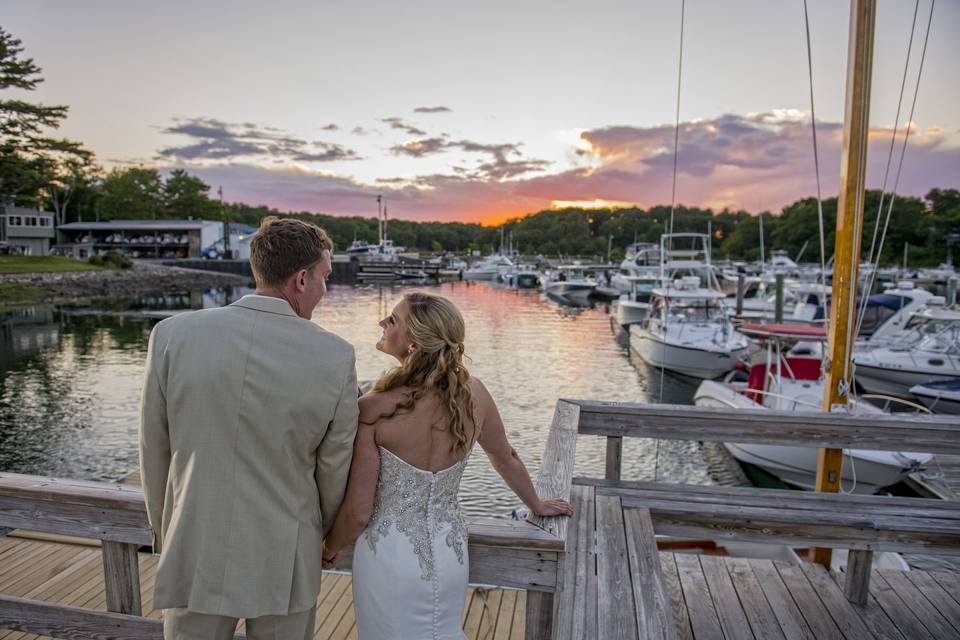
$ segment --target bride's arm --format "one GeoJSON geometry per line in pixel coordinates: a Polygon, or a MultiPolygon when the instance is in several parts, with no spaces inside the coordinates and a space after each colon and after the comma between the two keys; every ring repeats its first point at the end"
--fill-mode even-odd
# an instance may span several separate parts
{"type": "Polygon", "coordinates": [[[324,560],[329,561],[345,547],[353,543],[366,526],[372,514],[380,462],[373,426],[362,422],[362,415],[354,446],[354,453],[344,500],[336,517],[334,526],[330,534],[324,542],[324,560]]]}
{"type": "Polygon", "coordinates": [[[477,441],[487,454],[492,465],[508,486],[534,514],[539,516],[572,515],[573,511],[569,504],[561,499],[542,499],[537,493],[527,469],[515,450],[510,444],[506,435],[504,425],[493,398],[479,380],[474,379],[473,390],[477,408],[476,420],[481,426],[480,435],[477,441]]]}

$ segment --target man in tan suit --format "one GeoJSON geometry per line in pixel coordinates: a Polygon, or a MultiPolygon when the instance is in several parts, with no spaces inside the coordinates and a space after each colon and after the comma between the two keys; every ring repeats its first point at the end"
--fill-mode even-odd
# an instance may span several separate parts
{"type": "Polygon", "coordinates": [[[358,411],[354,348],[309,320],[326,291],[326,279],[332,270],[330,237],[319,227],[292,219],[267,218],[251,243],[251,264],[257,283],[257,292],[223,308],[184,313],[159,323],[151,334],[142,401],[140,452],[142,481],[155,547],[161,554],[155,582],[154,606],[165,609],[165,640],[215,640],[232,637],[238,620],[245,617],[248,638],[311,639],[320,584],[323,539],[333,524],[345,490],[357,425],[358,411]]]}

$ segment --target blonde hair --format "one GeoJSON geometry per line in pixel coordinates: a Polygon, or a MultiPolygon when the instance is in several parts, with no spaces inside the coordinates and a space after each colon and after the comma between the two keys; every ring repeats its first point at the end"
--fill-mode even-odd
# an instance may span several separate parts
{"type": "Polygon", "coordinates": [[[469,384],[470,375],[464,364],[465,323],[459,309],[445,297],[412,291],[404,296],[408,312],[406,321],[410,342],[418,348],[400,365],[389,371],[375,383],[374,392],[383,392],[407,386],[410,390],[391,412],[380,415],[376,420],[393,417],[398,413],[413,411],[417,401],[428,391],[433,390],[439,395],[441,405],[449,417],[448,428],[455,441],[450,449],[459,455],[464,454],[477,435],[472,393],[469,384]],[[473,439],[467,436],[468,421],[474,428],[473,439]]]}

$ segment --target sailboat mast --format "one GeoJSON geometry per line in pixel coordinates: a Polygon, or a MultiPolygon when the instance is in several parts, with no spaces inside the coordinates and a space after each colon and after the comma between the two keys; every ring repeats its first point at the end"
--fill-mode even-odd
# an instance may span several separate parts
{"type": "MultiPolygon", "coordinates": [[[[847,405],[853,384],[851,360],[856,328],[856,301],[863,220],[872,64],[877,0],[851,0],[850,36],[846,85],[844,128],[839,195],[835,238],[835,254],[828,345],[829,358],[822,409],[828,413],[835,407],[847,405]]],[[[820,449],[816,480],[816,491],[835,492],[839,490],[841,478],[842,449],[820,449]]],[[[811,549],[811,560],[830,567],[831,553],[829,549],[811,549]]]]}

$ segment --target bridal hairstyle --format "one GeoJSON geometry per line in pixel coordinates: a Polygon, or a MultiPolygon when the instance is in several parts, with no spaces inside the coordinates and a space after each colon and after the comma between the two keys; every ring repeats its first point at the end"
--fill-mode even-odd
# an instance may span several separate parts
{"type": "Polygon", "coordinates": [[[432,389],[436,391],[449,416],[449,429],[455,440],[451,450],[458,454],[464,454],[470,443],[466,433],[467,422],[474,424],[474,440],[477,436],[472,393],[469,384],[470,375],[464,364],[464,350],[465,324],[459,309],[445,297],[417,292],[411,292],[404,295],[408,311],[406,322],[411,343],[418,348],[401,365],[389,371],[375,383],[374,392],[383,392],[407,385],[412,390],[389,412],[381,415],[373,421],[394,416],[401,412],[411,412],[419,398],[432,389]]]}
{"type": "Polygon", "coordinates": [[[257,285],[265,287],[280,287],[298,270],[311,266],[321,259],[324,250],[333,252],[333,244],[328,234],[316,225],[292,218],[281,218],[270,216],[263,219],[250,244],[250,263],[257,285]]]}

